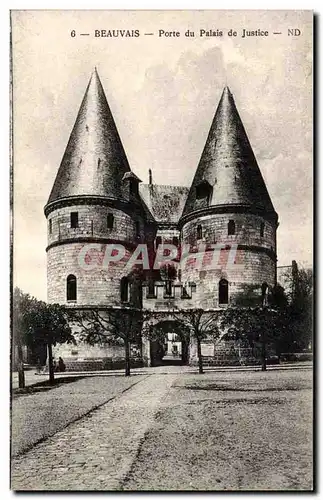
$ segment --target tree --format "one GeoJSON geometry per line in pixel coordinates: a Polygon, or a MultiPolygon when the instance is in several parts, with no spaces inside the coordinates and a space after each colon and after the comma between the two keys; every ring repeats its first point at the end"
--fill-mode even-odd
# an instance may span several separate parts
{"type": "Polygon", "coordinates": [[[54,384],[54,372],[52,346],[54,346],[58,343],[76,343],[69,323],[68,313],[65,307],[58,304],[49,304],[35,299],[32,304],[28,312],[28,318],[29,328],[27,334],[27,340],[29,344],[38,345],[42,343],[47,345],[48,349],[49,380],[51,384],[54,384]]]}
{"type": "Polygon", "coordinates": [[[312,340],[313,308],[313,273],[312,269],[306,269],[297,265],[296,261],[292,261],[292,268],[285,272],[283,276],[283,282],[288,300],[289,328],[289,350],[296,351],[307,349],[312,340]]]}
{"type": "Polygon", "coordinates": [[[261,357],[262,371],[266,371],[266,366],[267,348],[270,343],[275,343],[276,339],[280,332],[279,324],[280,318],[278,311],[271,307],[250,307],[240,308],[230,307],[223,311],[221,318],[221,324],[222,328],[226,329],[226,334],[224,338],[237,341],[244,341],[254,349],[255,345],[259,343],[261,347],[261,357]]]}
{"type": "Polygon", "coordinates": [[[27,314],[29,305],[32,299],[28,294],[24,294],[18,287],[15,287],[12,299],[12,334],[13,354],[17,347],[17,358],[18,378],[19,388],[25,388],[25,379],[23,363],[23,351],[22,346],[26,344],[26,339],[28,328],[27,314]]]}
{"type": "Polygon", "coordinates": [[[130,359],[131,343],[139,344],[141,337],[140,335],[142,322],[142,315],[140,310],[133,308],[124,308],[120,309],[112,309],[101,311],[97,309],[78,311],[73,312],[71,318],[76,325],[80,328],[80,340],[84,341],[92,345],[99,343],[114,345],[123,345],[125,352],[125,376],[130,376],[130,359]]]}
{"type": "Polygon", "coordinates": [[[54,383],[54,376],[52,352],[52,346],[57,343],[74,342],[74,338],[68,322],[68,316],[64,307],[58,304],[48,304],[22,292],[19,288],[15,287],[13,295],[13,301],[12,305],[13,311],[13,317],[12,321],[13,327],[13,342],[17,346],[18,356],[19,388],[24,388],[24,380],[22,354],[22,346],[26,345],[32,348],[41,344],[45,344],[48,346],[49,362],[49,375],[50,383],[54,383]]]}
{"type": "Polygon", "coordinates": [[[190,309],[179,311],[174,313],[174,317],[180,321],[182,321],[184,325],[195,339],[197,344],[197,352],[198,358],[199,374],[203,374],[203,361],[201,349],[201,344],[202,340],[212,337],[214,339],[218,338],[220,334],[218,323],[219,313],[213,311],[209,312],[199,308],[190,309]]]}

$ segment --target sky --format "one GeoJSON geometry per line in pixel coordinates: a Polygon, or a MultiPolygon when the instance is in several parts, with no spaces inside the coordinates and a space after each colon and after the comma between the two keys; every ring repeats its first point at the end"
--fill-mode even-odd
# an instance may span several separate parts
{"type": "Polygon", "coordinates": [[[47,227],[43,210],[48,198],[92,71],[96,65],[131,167],[143,182],[148,182],[148,168],[152,169],[154,182],[161,184],[191,185],[224,85],[228,85],[233,95],[273,203],[279,217],[277,237],[278,265],[290,265],[293,258],[304,265],[312,264],[312,193],[313,189],[312,116],[312,13],[308,11],[202,11],[13,11],[12,17],[13,100],[14,246],[13,284],[40,299],[46,300],[46,263],[47,227]],[[114,30],[141,30],[138,38],[94,37],[94,30],[114,30]],[[268,30],[269,37],[241,37],[243,30],[268,30]],[[158,37],[159,30],[181,32],[179,37],[158,37]],[[201,31],[222,30],[224,36],[199,36],[201,31]],[[288,29],[297,29],[301,32],[299,36],[288,36],[288,29]],[[195,37],[183,36],[188,29],[195,32],[195,37]],[[229,29],[237,31],[237,36],[228,37],[229,29]],[[77,36],[70,36],[73,29],[77,36]]]}

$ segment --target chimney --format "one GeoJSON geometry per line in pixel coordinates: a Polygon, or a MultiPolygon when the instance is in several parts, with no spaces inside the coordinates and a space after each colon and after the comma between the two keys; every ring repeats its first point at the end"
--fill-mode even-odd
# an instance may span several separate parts
{"type": "Polygon", "coordinates": [[[153,170],[149,169],[149,185],[152,185],[152,171],[153,170]]]}

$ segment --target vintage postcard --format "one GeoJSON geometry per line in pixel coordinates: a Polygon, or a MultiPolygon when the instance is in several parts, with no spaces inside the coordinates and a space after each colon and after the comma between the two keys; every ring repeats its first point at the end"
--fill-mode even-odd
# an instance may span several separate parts
{"type": "Polygon", "coordinates": [[[11,448],[11,489],[19,491],[310,491],[315,487],[313,476],[313,322],[312,305],[313,287],[312,242],[313,220],[313,11],[185,10],[179,11],[13,10],[11,14],[11,85],[13,257],[12,265],[11,448]]]}

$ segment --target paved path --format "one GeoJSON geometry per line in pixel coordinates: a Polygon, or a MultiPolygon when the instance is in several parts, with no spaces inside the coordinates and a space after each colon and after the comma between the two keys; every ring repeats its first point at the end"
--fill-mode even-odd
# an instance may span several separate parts
{"type": "Polygon", "coordinates": [[[66,384],[61,385],[45,392],[16,396],[12,402],[12,455],[15,456],[27,450],[41,440],[53,435],[58,431],[63,429],[72,422],[81,418],[90,411],[107,402],[147,376],[143,375],[128,377],[119,375],[114,377],[108,376],[88,377],[66,384]]]}
{"type": "Polygon", "coordinates": [[[153,423],[155,414],[178,375],[171,372],[168,376],[155,374],[145,378],[119,396],[92,412],[81,420],[71,424],[44,442],[39,444],[23,455],[12,460],[12,489],[17,490],[118,490],[131,467],[136,456],[141,442],[144,438],[145,433],[153,423]]]}
{"type": "Polygon", "coordinates": [[[13,404],[20,408],[20,414],[25,415],[25,421],[15,439],[16,447],[20,439],[20,452],[12,460],[12,489],[20,491],[108,490],[152,490],[259,489],[311,489],[311,431],[312,411],[311,388],[312,376],[311,369],[303,365],[297,368],[286,367],[282,369],[273,367],[266,373],[248,369],[220,369],[209,371],[202,376],[187,371],[187,367],[162,366],[129,378],[120,375],[87,377],[40,394],[20,396],[13,400],[13,404]],[[34,445],[38,432],[43,433],[45,439],[24,453],[24,440],[31,434],[34,445]]]}

